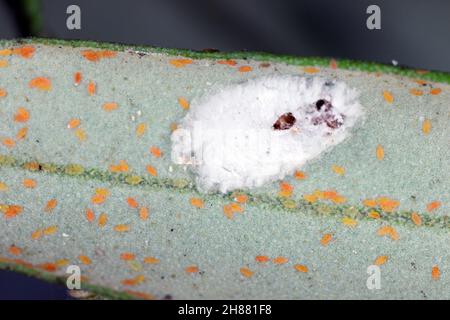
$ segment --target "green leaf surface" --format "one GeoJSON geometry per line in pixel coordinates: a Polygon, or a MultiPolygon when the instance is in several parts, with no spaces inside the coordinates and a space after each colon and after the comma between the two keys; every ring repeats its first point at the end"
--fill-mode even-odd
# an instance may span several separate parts
{"type": "Polygon", "coordinates": [[[75,41],[28,39],[0,42],[0,60],[6,61],[0,71],[0,89],[7,93],[0,99],[0,243],[1,266],[53,281],[64,281],[66,265],[80,265],[84,277],[83,288],[111,298],[181,298],[208,299],[418,298],[449,298],[448,256],[449,164],[449,127],[450,74],[441,72],[425,72],[370,63],[336,60],[337,68],[330,68],[330,59],[279,56],[262,53],[213,53],[75,41]],[[224,195],[216,193],[203,194],[196,191],[193,173],[170,161],[170,133],[187,112],[177,103],[180,96],[190,101],[219,88],[255,77],[275,74],[308,75],[339,79],[358,90],[367,117],[348,139],[301,169],[307,178],[287,177],[284,181],[294,188],[293,194],[287,198],[279,196],[279,182],[224,195]],[[367,290],[367,268],[379,256],[389,256],[382,267],[382,290],[367,290]],[[249,199],[231,219],[224,214],[224,208],[243,194],[249,199]],[[113,50],[114,56],[91,61],[83,56],[84,50],[113,50]],[[41,90],[29,83],[40,76],[50,81],[51,87],[41,90]],[[256,256],[286,257],[287,263],[257,262],[256,256]],[[399,236],[379,235],[380,228],[391,226],[399,236]],[[31,45],[36,51],[25,58],[18,48],[31,45]],[[437,280],[432,277],[432,266],[439,266],[442,275],[437,280]],[[109,102],[117,103],[117,109],[105,111],[103,105],[109,102]],[[73,85],[76,71],[82,74],[80,85],[73,85]],[[320,241],[326,233],[333,236],[326,246],[320,241]],[[28,111],[29,117],[17,116],[20,106],[28,111]],[[296,271],[297,263],[308,267],[308,273],[296,271]],[[203,207],[192,206],[192,199],[202,199],[203,207]],[[384,159],[377,158],[377,146],[383,147],[384,159]],[[161,158],[151,153],[150,147],[161,149],[161,158]],[[235,66],[219,63],[225,59],[236,60],[235,66]],[[95,83],[95,93],[90,95],[88,89],[89,82],[95,83]],[[335,165],[344,168],[343,176],[333,171],[335,165]],[[77,127],[67,128],[72,119],[80,120],[77,127]],[[193,59],[181,66],[172,60],[193,59]],[[412,219],[413,212],[421,217],[420,225],[412,219]],[[251,72],[241,72],[241,66],[251,66],[251,72]],[[155,169],[157,176],[148,173],[148,165],[155,169]],[[431,124],[431,130],[424,132],[424,124],[431,124]],[[375,200],[375,207],[368,207],[368,200],[375,200]],[[394,98],[391,103],[386,98],[386,91],[394,98]],[[251,278],[242,268],[252,270],[251,278]]]}

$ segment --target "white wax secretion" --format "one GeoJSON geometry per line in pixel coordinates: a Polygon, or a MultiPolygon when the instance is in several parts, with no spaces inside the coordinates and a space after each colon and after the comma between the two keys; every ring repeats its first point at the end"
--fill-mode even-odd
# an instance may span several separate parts
{"type": "Polygon", "coordinates": [[[348,87],[345,83],[316,77],[288,76],[273,76],[252,79],[236,85],[223,88],[208,95],[192,101],[188,112],[172,135],[172,161],[177,164],[190,166],[196,174],[197,188],[202,191],[219,191],[223,193],[237,189],[244,189],[257,187],[269,182],[281,179],[299,169],[307,162],[340,143],[351,134],[350,129],[363,117],[363,110],[358,100],[358,92],[348,87]]]}

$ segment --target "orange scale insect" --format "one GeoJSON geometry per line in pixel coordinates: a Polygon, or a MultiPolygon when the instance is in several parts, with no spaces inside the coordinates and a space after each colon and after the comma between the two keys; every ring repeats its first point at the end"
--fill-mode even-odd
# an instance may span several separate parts
{"type": "Polygon", "coordinates": [[[341,204],[346,202],[347,200],[344,196],[338,195],[337,196],[331,199],[330,199],[333,203],[337,204],[341,204]]]}
{"type": "Polygon", "coordinates": [[[428,135],[430,133],[432,126],[431,121],[429,119],[425,119],[422,124],[422,131],[424,135],[428,135]]]}
{"type": "Polygon", "coordinates": [[[0,52],[0,56],[9,56],[13,54],[13,50],[9,48],[5,49],[1,49],[0,52]]]}
{"type": "Polygon", "coordinates": [[[442,89],[440,88],[434,88],[430,90],[430,94],[433,95],[437,95],[441,93],[442,91],[442,89]]]}
{"type": "Polygon", "coordinates": [[[306,179],[306,174],[302,171],[295,171],[294,175],[295,179],[299,180],[303,180],[306,179]]]}
{"type": "Polygon", "coordinates": [[[345,226],[353,228],[357,226],[358,222],[356,220],[349,217],[344,217],[342,220],[343,225],[345,225],[345,226]]]}
{"type": "Polygon", "coordinates": [[[4,89],[0,88],[0,98],[3,98],[7,96],[7,91],[4,89]]]}
{"type": "Polygon", "coordinates": [[[423,95],[423,91],[418,89],[411,89],[410,92],[411,95],[417,96],[421,96],[423,95]]]}
{"type": "Polygon", "coordinates": [[[243,213],[244,211],[244,210],[238,203],[234,203],[234,202],[230,204],[230,207],[233,213],[243,213]]]}
{"type": "Polygon", "coordinates": [[[54,225],[49,227],[48,227],[43,230],[43,234],[46,235],[51,235],[56,233],[58,229],[58,226],[54,225]]]}
{"type": "Polygon", "coordinates": [[[37,240],[41,238],[43,234],[43,233],[42,229],[36,229],[36,230],[32,232],[31,237],[33,240],[37,240]]]}
{"type": "Polygon", "coordinates": [[[146,167],[146,171],[151,175],[155,177],[158,175],[157,172],[156,168],[150,165],[147,165],[146,167]]]}
{"type": "Polygon", "coordinates": [[[411,219],[415,225],[420,226],[422,224],[422,220],[419,214],[415,212],[414,212],[412,213],[411,214],[411,219]]]}
{"type": "Polygon", "coordinates": [[[82,122],[78,119],[74,118],[70,120],[69,121],[67,125],[67,128],[70,129],[74,129],[78,127],[81,123],[82,122]]]}
{"type": "Polygon", "coordinates": [[[185,66],[193,63],[193,61],[192,59],[182,58],[180,59],[172,59],[168,62],[172,65],[178,68],[185,67],[185,66]]]}
{"type": "Polygon", "coordinates": [[[264,255],[259,255],[255,257],[255,261],[261,263],[265,263],[271,260],[270,259],[268,256],[264,255]]]}
{"type": "Polygon", "coordinates": [[[324,234],[320,241],[321,245],[323,246],[327,246],[333,238],[332,234],[328,233],[327,233],[325,234],[324,234]]]}
{"type": "Polygon", "coordinates": [[[15,147],[16,143],[12,138],[4,138],[2,139],[2,143],[5,147],[9,148],[11,148],[15,147]]]}
{"type": "Polygon", "coordinates": [[[376,158],[381,161],[382,160],[384,159],[384,149],[379,143],[376,148],[376,158]]]}
{"type": "Polygon", "coordinates": [[[238,203],[242,204],[247,203],[248,199],[248,196],[244,194],[239,194],[241,195],[237,195],[234,200],[238,203]]]}
{"type": "Polygon", "coordinates": [[[192,265],[187,267],[186,266],[185,271],[186,273],[190,273],[190,274],[199,272],[199,268],[195,265],[192,265]]]}
{"type": "Polygon", "coordinates": [[[28,127],[24,127],[20,129],[19,129],[16,135],[16,140],[20,141],[21,140],[25,139],[28,133],[28,127]]]}
{"type": "Polygon", "coordinates": [[[90,50],[85,50],[81,53],[83,57],[89,61],[94,62],[99,61],[101,57],[100,56],[96,51],[90,50]]]}
{"type": "Polygon", "coordinates": [[[179,97],[178,100],[178,104],[185,110],[189,109],[190,105],[190,103],[183,97],[179,97]]]}
{"type": "Polygon", "coordinates": [[[22,107],[19,107],[16,112],[14,116],[14,121],[17,122],[26,122],[28,121],[30,117],[30,113],[29,112],[26,108],[22,107]]]}
{"type": "Polygon", "coordinates": [[[117,52],[109,50],[103,50],[99,52],[99,54],[101,57],[102,58],[113,58],[117,56],[117,52]]]}
{"type": "Polygon", "coordinates": [[[39,268],[44,270],[48,272],[55,272],[57,269],[57,265],[53,263],[44,263],[39,265],[36,267],[40,267],[39,268]]]}
{"type": "Polygon", "coordinates": [[[144,221],[148,219],[149,215],[149,209],[146,207],[141,207],[139,210],[139,215],[140,219],[144,221]]]}
{"type": "Polygon", "coordinates": [[[79,128],[75,130],[75,136],[81,141],[85,141],[87,139],[87,135],[85,131],[83,129],[79,128]]]}
{"type": "Polygon", "coordinates": [[[118,104],[114,102],[108,102],[103,104],[102,109],[107,112],[108,112],[118,109],[118,104]]]}
{"type": "Polygon", "coordinates": [[[127,286],[136,286],[140,284],[145,281],[145,276],[141,275],[139,275],[135,277],[130,279],[125,279],[121,281],[122,285],[127,286]]]}
{"type": "Polygon", "coordinates": [[[310,203],[313,203],[317,201],[318,199],[318,197],[314,194],[304,194],[303,197],[304,200],[310,203]]]}
{"type": "Polygon", "coordinates": [[[132,208],[138,208],[139,205],[137,201],[133,198],[129,197],[128,199],[127,197],[127,201],[126,199],[128,205],[132,208]]]}
{"type": "Polygon", "coordinates": [[[304,67],[303,70],[305,73],[314,74],[319,72],[320,70],[318,68],[314,67],[304,67]]]}
{"type": "Polygon", "coordinates": [[[251,278],[254,274],[254,272],[248,268],[246,267],[242,267],[241,269],[240,267],[240,272],[243,276],[247,278],[251,278]]]}
{"type": "Polygon", "coordinates": [[[136,128],[135,133],[137,137],[142,137],[146,131],[147,126],[146,125],[145,123],[139,123],[136,128]]]}
{"type": "Polygon", "coordinates": [[[220,60],[216,62],[219,64],[224,65],[233,66],[237,65],[237,62],[236,61],[231,59],[226,59],[228,60],[220,60]]]}
{"type": "Polygon", "coordinates": [[[393,103],[394,99],[393,95],[388,91],[384,91],[383,94],[384,100],[390,104],[393,103]]]}
{"type": "Polygon", "coordinates": [[[339,195],[338,194],[336,190],[326,190],[321,194],[323,194],[323,198],[326,199],[330,200],[335,198],[339,195]]]}
{"type": "Polygon", "coordinates": [[[32,58],[36,50],[33,46],[29,46],[28,45],[12,49],[12,54],[21,56],[23,58],[28,59],[32,58]]]}
{"type": "Polygon", "coordinates": [[[279,184],[279,188],[280,190],[278,194],[280,197],[284,197],[287,198],[291,196],[293,192],[294,188],[293,186],[286,182],[282,182],[279,184]]]}
{"type": "Polygon", "coordinates": [[[44,211],[48,213],[52,211],[56,208],[57,204],[58,203],[56,199],[50,199],[47,203],[45,207],[44,206],[44,211]]]}
{"type": "Polygon", "coordinates": [[[233,211],[230,204],[227,204],[223,206],[223,212],[225,216],[229,219],[233,219],[234,215],[233,216],[233,211]]]}
{"type": "Polygon", "coordinates": [[[9,247],[8,252],[12,255],[17,256],[22,254],[22,249],[14,245],[13,245],[9,247]]]}
{"type": "Polygon", "coordinates": [[[287,258],[280,256],[277,257],[272,259],[272,263],[277,264],[275,265],[279,265],[287,263],[289,260],[287,258]]]}
{"type": "Polygon", "coordinates": [[[93,81],[89,81],[87,88],[88,93],[90,96],[94,96],[96,92],[96,85],[93,81]]]}
{"type": "Polygon", "coordinates": [[[377,235],[382,236],[389,236],[392,240],[397,241],[399,238],[399,236],[395,228],[391,227],[393,226],[383,226],[377,231],[377,235]]]}
{"type": "Polygon", "coordinates": [[[97,188],[95,191],[95,193],[102,196],[107,197],[110,195],[110,191],[108,189],[104,188],[97,188]]]}
{"type": "Polygon", "coordinates": [[[189,202],[190,202],[191,205],[199,209],[203,208],[204,206],[204,201],[202,199],[198,198],[190,198],[189,202]]]}
{"type": "Polygon", "coordinates": [[[158,147],[154,146],[153,145],[150,149],[151,154],[156,157],[158,158],[162,156],[162,152],[158,147]]]}
{"type": "Polygon", "coordinates": [[[4,212],[4,216],[7,220],[8,219],[15,217],[23,212],[23,207],[18,205],[10,205],[8,206],[7,206],[5,211],[4,212]]]}
{"type": "Polygon", "coordinates": [[[154,257],[148,256],[150,257],[145,257],[144,259],[144,263],[149,264],[156,264],[160,263],[160,259],[154,257]]]}
{"type": "Polygon", "coordinates": [[[432,212],[436,210],[441,206],[441,202],[439,201],[435,201],[428,203],[426,208],[427,210],[427,211],[431,213],[432,212]]]}
{"type": "Polygon", "coordinates": [[[36,188],[37,184],[37,182],[35,180],[27,178],[26,177],[23,181],[23,186],[26,188],[36,188]]]}
{"type": "Polygon", "coordinates": [[[30,88],[34,88],[43,91],[47,91],[51,90],[52,86],[51,80],[45,77],[36,77],[29,82],[29,86],[30,88]]]}
{"type": "Polygon", "coordinates": [[[375,259],[374,264],[375,265],[380,266],[385,264],[388,260],[388,256],[384,255],[383,256],[379,256],[375,259]]]}
{"type": "Polygon", "coordinates": [[[240,66],[238,69],[239,72],[244,73],[252,71],[254,69],[250,66],[246,65],[244,66],[240,66]]]}
{"type": "Polygon", "coordinates": [[[367,207],[372,208],[377,206],[377,201],[373,199],[366,199],[362,201],[363,205],[367,207]]]}
{"type": "Polygon", "coordinates": [[[73,77],[74,85],[77,86],[81,83],[82,79],[82,75],[81,72],[77,72],[75,73],[74,73],[73,77]]]}
{"type": "Polygon", "coordinates": [[[25,164],[24,163],[24,167],[26,170],[33,171],[39,171],[41,168],[39,163],[34,161],[33,162],[29,162],[25,164]]]}
{"type": "Polygon", "coordinates": [[[378,197],[376,200],[377,203],[382,210],[386,212],[392,212],[396,209],[397,209],[400,204],[400,202],[396,200],[391,199],[387,197],[378,197]]]}
{"type": "Polygon", "coordinates": [[[433,280],[439,280],[440,276],[440,270],[438,266],[436,265],[432,267],[431,274],[433,280]]]}
{"type": "Polygon", "coordinates": [[[128,172],[129,170],[129,166],[125,160],[120,160],[119,163],[119,171],[124,172],[128,172]]]}
{"type": "Polygon", "coordinates": [[[338,175],[343,176],[345,173],[345,168],[341,166],[336,165],[332,165],[332,171],[338,175]]]}
{"type": "Polygon", "coordinates": [[[87,210],[86,208],[85,215],[88,222],[91,222],[95,220],[95,215],[94,211],[88,208],[87,210]]]}
{"type": "Polygon", "coordinates": [[[105,226],[108,220],[108,218],[106,214],[105,213],[101,213],[99,216],[98,221],[98,226],[101,227],[105,226]]]}
{"type": "Polygon", "coordinates": [[[106,196],[105,196],[101,194],[96,194],[91,197],[91,201],[94,205],[95,204],[99,205],[104,203],[106,199],[106,196]]]}
{"type": "Polygon", "coordinates": [[[55,261],[55,265],[58,267],[62,267],[68,265],[70,261],[67,259],[59,259],[55,261]]]}
{"type": "Polygon", "coordinates": [[[128,225],[124,224],[119,224],[114,226],[114,231],[121,233],[123,232],[127,232],[131,229],[130,228],[128,225]]]}
{"type": "Polygon", "coordinates": [[[308,273],[308,271],[309,271],[307,266],[300,264],[296,264],[295,266],[294,264],[294,269],[299,272],[304,273],[308,273]]]}
{"type": "Polygon", "coordinates": [[[373,219],[379,219],[381,218],[380,214],[376,211],[370,211],[368,214],[369,217],[373,219]]]}
{"type": "Polygon", "coordinates": [[[135,260],[135,254],[134,254],[130,252],[125,252],[121,254],[120,257],[121,260],[128,261],[135,260]]]}
{"type": "Polygon", "coordinates": [[[92,262],[90,258],[88,256],[84,255],[79,255],[78,259],[79,259],[82,264],[86,265],[90,265],[92,262]]]}

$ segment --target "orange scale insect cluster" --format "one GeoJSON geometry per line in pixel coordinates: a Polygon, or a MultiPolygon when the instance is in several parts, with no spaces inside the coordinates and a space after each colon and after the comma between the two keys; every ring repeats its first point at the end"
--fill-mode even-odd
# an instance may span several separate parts
{"type": "Polygon", "coordinates": [[[238,203],[237,202],[233,202],[223,206],[223,212],[225,216],[229,219],[233,219],[235,213],[243,213],[244,211],[243,207],[238,203]]]}
{"type": "Polygon", "coordinates": [[[133,209],[137,209],[138,214],[139,218],[143,221],[145,221],[149,218],[150,212],[150,210],[145,206],[140,206],[138,202],[134,198],[130,197],[129,196],[126,200],[128,206],[133,209]]]}
{"type": "Polygon", "coordinates": [[[129,166],[125,160],[121,160],[117,163],[119,164],[113,164],[109,166],[109,168],[110,172],[117,173],[122,172],[124,173],[129,171],[129,166]]]}
{"type": "Polygon", "coordinates": [[[87,60],[93,62],[97,62],[103,59],[116,57],[117,53],[113,51],[107,50],[100,50],[96,51],[92,50],[86,50],[82,51],[82,56],[87,60]]]}
{"type": "MultiPolygon", "coordinates": [[[[254,265],[241,267],[238,274],[246,278],[253,278],[259,269],[269,265],[280,270],[284,269],[283,265],[289,265],[299,273],[309,273],[308,267],[303,264],[292,264],[288,258],[283,256],[270,257],[266,255],[259,255],[254,258],[254,265]]],[[[3,136],[1,141],[5,147],[11,148],[28,135],[28,127],[22,126],[31,120],[31,111],[22,106],[17,108],[11,119],[22,127],[18,130],[15,139],[3,136]]],[[[236,213],[243,213],[250,197],[245,194],[235,193],[231,201],[223,205],[223,214],[229,219],[233,219],[236,213]]],[[[335,190],[316,190],[312,193],[303,195],[304,199],[310,203],[320,200],[325,200],[337,204],[345,203],[347,199],[335,190]]],[[[376,197],[378,198],[362,200],[365,207],[376,208],[390,214],[399,208],[400,202],[388,197],[376,197]]],[[[52,78],[44,74],[29,80],[28,86],[39,94],[45,94],[53,88],[52,78]]],[[[83,50],[82,55],[87,61],[94,62],[115,57],[118,53],[108,50],[83,50]]],[[[22,47],[0,50],[0,56],[16,55],[26,59],[32,58],[37,50],[31,46],[22,47]]],[[[104,227],[108,222],[108,215],[102,211],[97,213],[92,209],[86,207],[83,218],[89,223],[94,223],[97,218],[98,227],[104,227]]],[[[150,213],[148,207],[141,205],[134,197],[127,197],[126,204],[142,220],[148,220],[150,213]]],[[[11,219],[23,213],[24,209],[21,205],[0,205],[0,211],[6,219],[11,219]]],[[[81,126],[81,119],[73,118],[66,123],[67,128],[73,131],[80,141],[86,140],[86,132],[81,126]]],[[[52,225],[34,230],[31,235],[32,239],[36,240],[58,233],[58,225],[52,225]]],[[[70,262],[66,259],[60,259],[54,262],[43,262],[34,266],[49,272],[54,272],[70,262]]],[[[381,237],[388,237],[395,241],[399,239],[399,234],[393,226],[383,224],[375,233],[381,237]]],[[[234,59],[217,60],[217,64],[234,68],[239,72],[246,73],[254,69],[248,65],[239,65],[234,59]]],[[[91,198],[91,203],[96,206],[102,205],[109,197],[110,191],[99,187],[91,198]]],[[[279,184],[278,197],[291,198],[294,194],[294,186],[284,181],[279,184]]],[[[429,90],[413,88],[409,92],[412,96],[439,95],[443,89],[431,87],[429,90]]],[[[128,173],[130,169],[125,159],[109,165],[109,171],[115,173],[128,173]]],[[[123,286],[138,286],[146,281],[145,275],[140,274],[120,281],[123,286]]],[[[176,68],[183,68],[193,63],[191,58],[170,59],[169,64],[176,68]]],[[[46,199],[43,211],[50,214],[59,206],[58,199],[46,199]]],[[[134,252],[122,252],[119,256],[119,260],[138,263],[139,259],[134,252]]],[[[28,250],[13,244],[8,247],[8,254],[16,258],[28,250]]],[[[380,98],[390,105],[397,101],[392,92],[384,89],[380,98]]],[[[91,96],[97,95],[97,84],[91,79],[83,89],[91,96]]],[[[334,234],[325,232],[320,240],[320,246],[327,247],[334,239],[334,234]]],[[[120,108],[117,102],[104,102],[100,107],[108,113],[120,108]]],[[[432,201],[424,207],[428,213],[436,212],[443,204],[439,201],[432,201]]],[[[205,208],[205,201],[200,198],[194,197],[189,199],[190,205],[197,209],[205,208]]],[[[134,128],[136,137],[143,137],[147,131],[147,123],[140,123],[134,128]]],[[[148,149],[153,160],[163,157],[163,153],[158,146],[152,146],[148,149]]],[[[430,135],[432,127],[431,120],[426,118],[422,122],[422,131],[424,135],[430,135]]],[[[127,232],[131,230],[130,224],[117,224],[111,227],[117,233],[127,232]]],[[[423,225],[422,216],[413,211],[408,217],[417,226],[423,225]]],[[[385,159],[385,151],[382,145],[378,144],[375,149],[375,157],[380,161],[385,159]]],[[[22,181],[23,188],[33,189],[39,186],[35,180],[27,178],[22,181]]],[[[145,265],[155,265],[160,263],[160,259],[152,256],[147,256],[141,259],[145,265]]],[[[386,255],[381,255],[376,257],[373,263],[379,266],[385,265],[391,259],[386,255]]],[[[183,96],[176,99],[180,107],[184,110],[190,109],[190,101],[183,96]]],[[[79,86],[84,80],[80,70],[72,74],[74,86],[79,86]]],[[[357,221],[350,217],[344,216],[341,223],[348,227],[357,227],[357,221]]],[[[440,266],[434,265],[431,269],[432,280],[439,280],[441,275],[440,266]]],[[[189,265],[184,269],[185,273],[197,275],[200,271],[198,265],[189,265]]],[[[144,299],[153,299],[153,296],[143,292],[127,290],[131,294],[144,299]]],[[[94,262],[86,255],[82,254],[77,257],[80,263],[87,266],[94,262]]],[[[346,171],[342,166],[332,165],[331,170],[339,176],[344,176],[346,171]]],[[[5,260],[28,266],[34,265],[19,259],[0,258],[0,262],[5,260]]],[[[308,177],[303,171],[296,171],[293,176],[296,180],[303,180],[308,177]]],[[[317,67],[304,67],[303,72],[313,74],[320,72],[317,67]]],[[[146,169],[151,176],[157,177],[157,169],[147,164],[146,169]]],[[[367,215],[373,219],[380,219],[381,215],[372,209],[367,215]]],[[[6,89],[0,88],[0,99],[8,98],[6,89]]],[[[332,69],[338,68],[336,60],[332,59],[329,64],[332,69]]],[[[0,182],[0,191],[7,191],[9,186],[0,182]]],[[[416,81],[420,85],[430,85],[422,81],[416,81]]],[[[171,129],[177,128],[175,123],[171,129]]],[[[2,66],[9,66],[7,62],[2,66]]]]}
{"type": "Polygon", "coordinates": [[[346,198],[340,194],[335,190],[316,190],[312,193],[303,195],[304,200],[308,202],[313,203],[319,200],[327,200],[332,202],[335,204],[341,204],[346,202],[346,198]]]}
{"type": "Polygon", "coordinates": [[[389,213],[393,212],[399,207],[400,203],[399,201],[392,199],[388,197],[378,197],[374,199],[366,199],[362,201],[363,205],[370,208],[379,208],[383,211],[389,213]]]}

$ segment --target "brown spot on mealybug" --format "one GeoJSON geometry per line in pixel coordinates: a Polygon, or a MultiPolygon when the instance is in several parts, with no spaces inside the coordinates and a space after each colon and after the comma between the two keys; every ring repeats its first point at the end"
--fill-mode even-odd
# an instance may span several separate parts
{"type": "Polygon", "coordinates": [[[289,129],[295,124],[296,120],[296,119],[291,112],[281,115],[273,125],[273,128],[276,130],[287,130],[289,129]]]}

